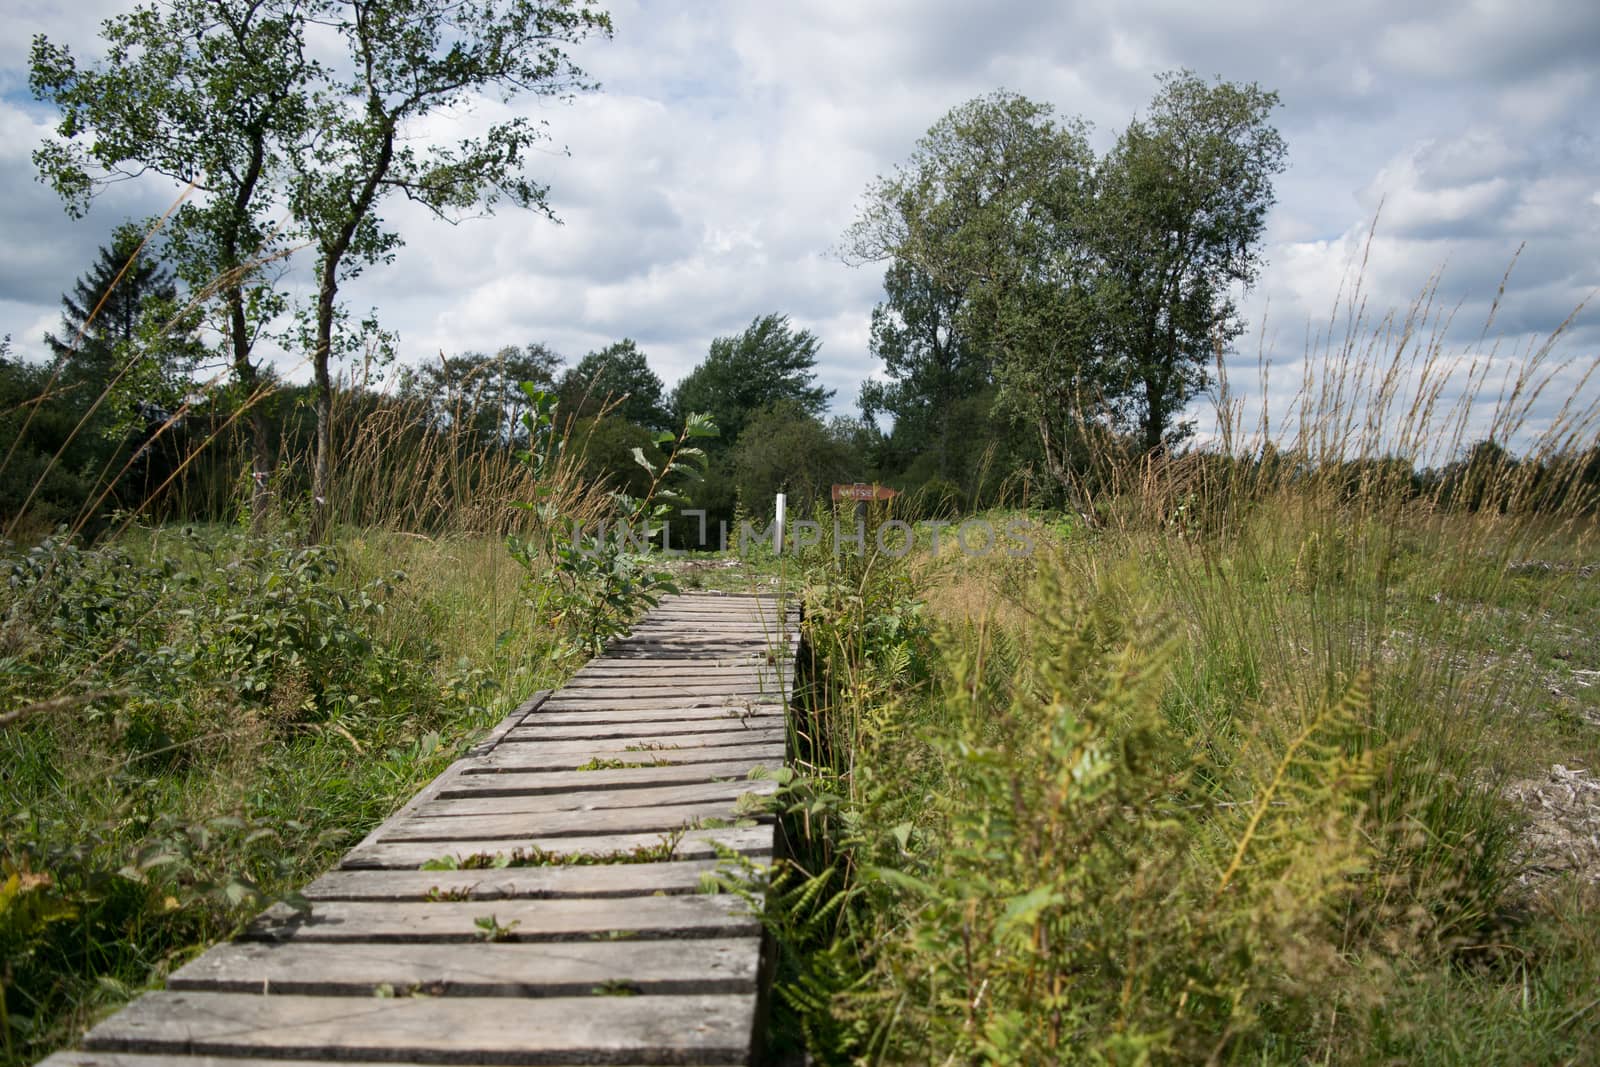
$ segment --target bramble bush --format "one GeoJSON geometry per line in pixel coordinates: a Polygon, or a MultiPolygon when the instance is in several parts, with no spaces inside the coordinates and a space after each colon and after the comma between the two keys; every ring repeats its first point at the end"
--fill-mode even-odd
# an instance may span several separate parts
{"type": "Polygon", "coordinates": [[[443,736],[468,735],[491,715],[492,684],[481,668],[445,662],[440,650],[410,627],[392,625],[392,609],[418,610],[394,592],[408,581],[400,572],[360,581],[343,549],[213,532],[166,531],[87,547],[62,534],[0,556],[0,706],[8,709],[0,737],[0,946],[5,1062],[23,1062],[71,1037],[71,1028],[150,984],[212,939],[228,935],[270,899],[294,899],[293,889],[336,857],[341,841],[373,824],[452,753],[443,736]]]}

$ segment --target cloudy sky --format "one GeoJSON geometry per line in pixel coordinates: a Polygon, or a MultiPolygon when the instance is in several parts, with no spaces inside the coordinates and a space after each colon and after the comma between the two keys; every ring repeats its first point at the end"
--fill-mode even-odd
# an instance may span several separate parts
{"type": "MultiPolygon", "coordinates": [[[[1234,358],[1236,390],[1253,392],[1264,353],[1275,406],[1287,402],[1303,371],[1308,334],[1325,327],[1382,204],[1364,276],[1368,312],[1406,307],[1441,267],[1436,306],[1453,312],[1448,339],[1465,354],[1477,351],[1487,313],[1513,255],[1525,244],[1495,320],[1503,355],[1556,328],[1600,281],[1600,5],[1551,0],[1303,5],[1241,0],[1098,0],[1076,3],[929,0],[657,3],[617,2],[614,39],[583,47],[579,60],[604,88],[569,105],[533,105],[554,136],[550,152],[533,161],[563,225],[513,211],[448,227],[395,203],[385,213],[408,241],[394,265],[375,270],[347,295],[357,310],[375,305],[409,361],[540,340],[572,359],[623,335],[636,339],[669,385],[701,359],[712,337],[736,332],[758,314],[781,311],[822,338],[821,375],[844,413],[873,365],[866,347],[870,309],[881,297],[879,270],[847,267],[832,252],[870,180],[906,159],[919,135],[953,105],[1002,86],[1091,121],[1102,149],[1154,93],[1156,73],[1178,67],[1277,89],[1289,160],[1268,230],[1263,282],[1248,297],[1251,333],[1234,358]]],[[[34,176],[29,157],[52,118],[26,91],[27,42],[38,31],[92,56],[100,18],[128,6],[115,0],[0,0],[7,32],[0,41],[0,329],[22,354],[41,354],[41,333],[56,326],[58,300],[123,216],[165,209],[170,189],[122,185],[75,223],[34,176]]],[[[1571,351],[1600,351],[1600,317],[1586,314],[1570,334],[1571,351]]]]}

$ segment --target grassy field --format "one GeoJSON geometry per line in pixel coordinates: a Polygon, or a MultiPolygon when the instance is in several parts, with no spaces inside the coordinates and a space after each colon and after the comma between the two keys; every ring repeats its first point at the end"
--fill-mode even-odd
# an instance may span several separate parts
{"type": "MultiPolygon", "coordinates": [[[[776,589],[805,599],[810,680],[796,727],[797,774],[781,795],[795,861],[779,873],[766,915],[782,949],[774,1048],[807,1045],[821,1062],[1241,1061],[1587,1063],[1600,1045],[1600,909],[1593,839],[1596,797],[1551,771],[1595,768],[1600,752],[1600,586],[1588,523],[1309,499],[1290,493],[1219,503],[1215,523],[1149,506],[1094,528],[1061,514],[989,513],[992,528],[1025,530],[976,559],[920,525],[915,551],[899,556],[824,541],[793,558],[696,557],[667,563],[683,588],[776,589]]],[[[347,529],[329,549],[222,530],[134,529],[92,550],[56,542],[8,553],[4,647],[7,705],[33,709],[2,729],[7,1063],[35,1060],[316,874],[527,693],[560,680],[556,630],[530,627],[527,576],[495,537],[434,538],[347,529]]]]}
{"type": "Polygon", "coordinates": [[[814,551],[805,579],[815,683],[800,731],[804,771],[788,791],[796,862],[770,920],[787,952],[781,988],[786,1038],[830,1062],[1379,1062],[1588,1063],[1600,1056],[1600,792],[1591,776],[1600,755],[1600,705],[1591,674],[1600,659],[1600,588],[1589,522],[1442,513],[1400,498],[1338,499],[1304,487],[1217,501],[1204,521],[1154,501],[1098,528],[1055,520],[1034,525],[1030,558],[921,551],[902,559],[814,551]]]}
{"type": "MultiPolygon", "coordinates": [[[[1108,471],[1078,510],[986,512],[995,540],[936,531],[920,501],[874,516],[861,542],[835,540],[831,512],[786,555],[638,557],[619,543],[590,553],[569,523],[654,504],[608,498],[563,445],[550,403],[536,409],[528,458],[409,448],[362,429],[327,544],[310,544],[291,513],[258,529],[146,527],[123,518],[91,545],[60,535],[0,548],[0,1034],[5,1065],[38,1059],[313,877],[533,690],[555,684],[641,609],[661,570],[682,588],[767,589],[803,601],[807,656],[779,807],[790,856],[769,872],[728,871],[727,890],[762,888],[763,914],[779,952],[771,1051],[827,1063],[1600,1063],[1600,622],[1593,470],[1570,462],[1595,436],[1600,404],[1570,408],[1521,454],[1426,481],[1428,458],[1462,454],[1479,378],[1449,406],[1424,354],[1335,349],[1325,362],[1336,391],[1307,383],[1304,422],[1281,448],[1237,448],[1225,414],[1221,448],[1108,471]]],[[[1509,441],[1542,380],[1536,357],[1493,425],[1509,441]]]]}
{"type": "Polygon", "coordinates": [[[60,540],[5,553],[0,663],[4,704],[24,714],[0,728],[0,864],[0,952],[6,996],[4,1063],[23,1063],[76,1038],[84,1026],[234,930],[270,900],[289,898],[526,695],[555,680],[549,636],[524,625],[522,571],[494,538],[431,540],[391,533],[346,533],[333,548],[305,547],[292,537],[258,540],[230,530],[132,529],[112,543],[85,550],[60,540]]]}

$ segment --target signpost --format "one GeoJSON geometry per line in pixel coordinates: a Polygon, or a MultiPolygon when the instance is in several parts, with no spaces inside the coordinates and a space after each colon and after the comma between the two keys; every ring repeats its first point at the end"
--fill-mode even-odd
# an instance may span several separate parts
{"type": "Polygon", "coordinates": [[[899,495],[897,490],[873,484],[861,483],[855,483],[847,485],[837,484],[832,485],[832,498],[833,502],[850,501],[861,502],[890,500],[899,495]]]}
{"type": "Polygon", "coordinates": [[[855,511],[857,523],[865,523],[868,502],[890,501],[898,495],[898,491],[888,487],[865,483],[833,484],[831,492],[834,503],[854,501],[856,505],[855,511]]]}

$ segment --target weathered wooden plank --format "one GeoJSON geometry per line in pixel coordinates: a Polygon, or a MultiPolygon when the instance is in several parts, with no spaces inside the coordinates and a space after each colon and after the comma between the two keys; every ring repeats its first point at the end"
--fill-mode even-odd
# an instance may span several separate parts
{"type": "Polygon", "coordinates": [[[770,795],[778,785],[772,779],[693,783],[685,785],[525,795],[505,794],[490,796],[438,798],[415,814],[431,819],[478,815],[548,815],[558,813],[596,812],[611,809],[641,808],[721,802],[737,804],[741,797],[770,795]]]}
{"type": "Polygon", "coordinates": [[[301,942],[240,942],[217,945],[176,972],[167,980],[167,989],[283,995],[369,996],[386,991],[397,995],[526,997],[579,996],[601,993],[662,994],[754,993],[759,960],[759,939],[745,937],[665,941],[640,940],[539,943],[431,944],[384,944],[301,942]]]}
{"type": "MultiPolygon", "coordinates": [[[[347,854],[340,865],[348,869],[371,868],[419,869],[424,863],[450,856],[460,859],[477,856],[511,855],[518,850],[537,850],[564,855],[610,855],[657,847],[666,835],[653,833],[554,838],[533,835],[519,839],[459,839],[444,845],[438,842],[375,842],[347,854]]],[[[670,858],[680,860],[716,858],[724,850],[752,856],[770,855],[774,846],[774,828],[767,823],[753,827],[689,830],[679,838],[670,858]]]]}
{"type": "Polygon", "coordinates": [[[781,606],[771,602],[749,602],[742,604],[723,604],[704,602],[699,603],[685,602],[672,603],[663,601],[643,617],[642,622],[657,617],[694,616],[707,616],[737,618],[792,618],[795,613],[792,607],[781,606]]]}
{"type": "Polygon", "coordinates": [[[693,707],[667,708],[611,708],[576,711],[557,711],[543,712],[523,725],[530,728],[542,728],[559,725],[670,722],[686,722],[695,720],[758,719],[769,718],[782,721],[786,715],[786,709],[780,704],[757,704],[749,708],[693,707]]]}
{"type": "Polygon", "coordinates": [[[640,678],[647,682],[674,676],[701,677],[739,680],[749,678],[773,678],[781,668],[770,664],[708,657],[687,660],[680,658],[658,662],[636,657],[625,662],[602,656],[591,660],[573,676],[572,682],[587,682],[593,680],[614,680],[618,678],[640,678]]]}
{"type": "MultiPolygon", "coordinates": [[[[36,1067],[169,1067],[175,1063],[180,1067],[378,1067],[378,1061],[362,1060],[293,1059],[199,1055],[187,1055],[180,1058],[165,1054],[157,1055],[99,1051],[69,1051],[55,1054],[40,1062],[36,1067]]],[[[423,1067],[414,1061],[385,1060],[381,1067],[423,1067]]]]}
{"type": "Polygon", "coordinates": [[[437,795],[442,798],[457,797],[552,794],[576,791],[633,789],[707,782],[744,781],[753,774],[763,778],[782,765],[782,757],[755,760],[744,755],[722,752],[723,756],[736,755],[712,762],[578,771],[532,770],[483,762],[468,768],[437,795]]]}
{"type": "Polygon", "coordinates": [[[232,993],[159,992],[148,994],[94,1029],[85,1043],[92,1049],[156,1053],[247,1054],[287,1057],[406,1059],[429,1063],[550,1064],[573,1063],[647,1064],[652,1063],[738,1064],[749,1060],[755,1005],[754,995],[622,996],[530,998],[509,1012],[504,998],[266,996],[232,993]]]}
{"type": "Polygon", "coordinates": [[[241,937],[247,941],[363,942],[446,942],[485,943],[486,934],[477,921],[492,917],[498,925],[498,939],[503,942],[547,942],[597,940],[614,937],[660,939],[759,936],[759,921],[741,898],[724,894],[696,894],[631,897],[622,908],[614,898],[515,899],[490,901],[457,901],[315,902],[308,913],[277,904],[257,919],[241,937]]]}
{"type": "Polygon", "coordinates": [[[648,630],[616,639],[619,647],[642,647],[658,645],[666,649],[721,653],[726,650],[736,654],[766,654],[773,649],[781,646],[781,642],[760,637],[742,637],[731,631],[724,633],[696,633],[687,628],[666,628],[659,630],[648,630]]]}
{"type": "Polygon", "coordinates": [[[779,642],[783,636],[776,626],[764,629],[760,623],[739,620],[726,622],[692,621],[649,623],[641,624],[629,633],[628,639],[637,640],[654,638],[705,641],[737,642],[761,649],[779,642]]]}
{"type": "Polygon", "coordinates": [[[726,646],[755,651],[762,651],[783,643],[778,634],[751,633],[749,627],[705,627],[687,623],[667,626],[643,626],[616,639],[618,643],[628,644],[659,643],[675,643],[710,649],[726,646]]]}
{"type": "MultiPolygon", "coordinates": [[[[757,708],[772,710],[785,706],[783,700],[775,694],[748,696],[736,696],[713,694],[703,696],[667,694],[648,696],[587,699],[565,701],[550,706],[551,711],[615,710],[620,711],[666,711],[684,708],[713,708],[732,712],[757,708]]],[[[539,717],[534,715],[512,730],[513,733],[524,726],[539,724],[539,717]]]]}
{"type": "Polygon", "coordinates": [[[609,834],[664,833],[701,827],[715,820],[721,824],[739,817],[734,799],[649,807],[631,807],[533,814],[519,812],[469,815],[435,815],[427,808],[394,825],[380,840],[387,841],[448,841],[459,838],[488,839],[525,837],[531,834],[552,838],[609,834]]]}
{"type": "Polygon", "coordinates": [[[700,892],[706,880],[722,869],[722,860],[705,859],[637,864],[600,864],[573,866],[434,871],[408,870],[335,870],[322,875],[303,890],[309,900],[388,901],[438,899],[480,900],[627,897],[700,892]]]}
{"type": "MultiPolygon", "coordinates": [[[[785,696],[781,684],[775,680],[767,685],[748,684],[728,685],[705,684],[691,680],[673,680],[670,684],[646,686],[629,683],[566,688],[551,704],[552,708],[581,704],[617,701],[686,698],[691,697],[703,700],[720,700],[728,703],[751,702],[763,699],[775,702],[782,702],[785,696]]],[[[537,719],[538,714],[528,718],[537,719]]]]}
{"type": "Polygon", "coordinates": [[[765,715],[741,714],[745,709],[727,709],[719,716],[678,721],[668,720],[648,720],[644,722],[576,723],[542,723],[517,727],[506,736],[504,744],[551,744],[562,742],[631,740],[642,743],[657,740],[664,744],[678,744],[679,738],[728,734],[746,734],[747,740],[766,741],[782,735],[786,722],[770,712],[778,710],[771,706],[765,715]]]}
{"type": "Polygon", "coordinates": [[[637,659],[612,661],[605,671],[575,679],[562,691],[564,696],[579,695],[622,686],[638,689],[670,691],[691,688],[709,680],[715,685],[719,677],[729,684],[735,684],[783,696],[787,680],[783,667],[753,663],[721,675],[711,674],[706,668],[684,660],[659,661],[637,659]],[[631,672],[626,670],[628,663],[638,663],[641,669],[631,672]],[[687,664],[681,670],[673,664],[687,664]]]}
{"type": "Polygon", "coordinates": [[[548,756],[578,756],[580,764],[591,757],[615,757],[648,761],[652,754],[680,749],[703,749],[747,745],[755,746],[782,742],[786,733],[784,726],[742,726],[735,724],[726,729],[705,728],[693,733],[676,734],[659,742],[633,737],[607,737],[570,740],[554,740],[520,734],[514,729],[504,743],[483,760],[491,761],[504,754],[518,754],[524,748],[548,756]]]}
{"type": "Polygon", "coordinates": [[[637,674],[575,680],[562,690],[562,699],[599,699],[601,695],[621,690],[628,696],[652,696],[677,693],[684,694],[750,696],[770,695],[775,701],[787,698],[785,679],[775,672],[759,678],[753,674],[738,678],[730,677],[727,682],[707,682],[703,674],[676,675],[653,678],[642,672],[637,674]]]}
{"type": "Polygon", "coordinates": [[[675,764],[720,763],[745,759],[747,768],[757,765],[780,766],[785,757],[786,747],[782,741],[767,743],[748,741],[738,745],[684,747],[631,752],[624,749],[585,756],[592,748],[575,752],[552,752],[549,745],[503,745],[467,771],[481,770],[574,771],[583,766],[595,766],[596,770],[612,769],[607,765],[613,761],[627,765],[645,767],[675,764]]]}
{"type": "MultiPolygon", "coordinates": [[[[608,656],[616,660],[639,659],[659,663],[675,660],[687,662],[698,662],[708,654],[713,654],[713,650],[689,646],[671,647],[642,645],[638,646],[618,646],[611,646],[608,656]]],[[[730,662],[740,662],[753,665],[772,664],[777,662],[771,653],[733,649],[729,650],[716,650],[714,654],[725,656],[730,662]]]]}
{"type": "Polygon", "coordinates": [[[700,617],[705,616],[739,618],[790,618],[793,613],[771,602],[759,602],[740,604],[719,604],[707,602],[663,602],[646,615],[644,620],[660,617],[700,617]]]}
{"type": "MultiPolygon", "coordinates": [[[[783,703],[786,698],[784,687],[776,683],[764,687],[747,686],[736,689],[721,689],[700,686],[692,681],[673,680],[673,684],[654,686],[617,685],[565,690],[547,706],[551,710],[557,710],[566,705],[655,700],[665,702],[693,698],[697,700],[727,703],[772,702],[783,703]]],[[[537,719],[536,714],[522,721],[537,719]]]]}

